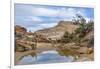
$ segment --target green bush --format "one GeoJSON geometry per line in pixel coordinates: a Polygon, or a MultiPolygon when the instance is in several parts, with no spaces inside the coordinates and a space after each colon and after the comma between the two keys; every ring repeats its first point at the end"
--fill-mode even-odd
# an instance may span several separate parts
{"type": "Polygon", "coordinates": [[[36,49],[36,44],[33,44],[31,45],[32,49],[36,49]]]}
{"type": "Polygon", "coordinates": [[[69,38],[69,33],[66,31],[63,36],[63,38],[69,38]]]}
{"type": "Polygon", "coordinates": [[[62,43],[67,43],[72,42],[73,38],[75,35],[76,34],[72,33],[71,34],[66,31],[63,36],[61,40],[62,43]]]}
{"type": "Polygon", "coordinates": [[[90,39],[89,40],[88,47],[94,47],[94,37],[90,39]]]}
{"type": "Polygon", "coordinates": [[[24,50],[26,49],[22,46],[18,44],[16,44],[15,47],[15,51],[22,52],[26,51],[24,50]]]}

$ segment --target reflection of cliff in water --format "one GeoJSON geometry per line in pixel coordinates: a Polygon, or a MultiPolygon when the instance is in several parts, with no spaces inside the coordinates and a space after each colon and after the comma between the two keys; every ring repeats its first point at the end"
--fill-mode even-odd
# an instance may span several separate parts
{"type": "MultiPolygon", "coordinates": [[[[53,63],[66,62],[70,62],[74,61],[74,57],[70,56],[72,55],[65,56],[68,54],[64,54],[60,53],[59,55],[58,51],[54,50],[50,50],[48,51],[44,51],[40,53],[35,54],[37,53],[32,53],[25,55],[22,57],[21,58],[20,60],[19,58],[19,63],[17,63],[22,65],[25,64],[27,65],[28,64],[34,64],[39,63],[37,64],[42,63],[53,63]]],[[[60,52],[60,51],[59,50],[59,52],[60,52]]]]}

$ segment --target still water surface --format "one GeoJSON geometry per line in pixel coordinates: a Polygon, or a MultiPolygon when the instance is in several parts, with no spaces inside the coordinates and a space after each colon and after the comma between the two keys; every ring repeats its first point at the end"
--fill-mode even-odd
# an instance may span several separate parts
{"type": "Polygon", "coordinates": [[[59,54],[59,52],[55,50],[51,50],[49,51],[44,51],[40,53],[36,54],[29,54],[23,57],[19,60],[18,65],[22,65],[35,64],[41,64],[50,63],[54,63],[67,62],[72,62],[76,59],[70,55],[65,56],[67,55],[63,55],[59,54]]]}

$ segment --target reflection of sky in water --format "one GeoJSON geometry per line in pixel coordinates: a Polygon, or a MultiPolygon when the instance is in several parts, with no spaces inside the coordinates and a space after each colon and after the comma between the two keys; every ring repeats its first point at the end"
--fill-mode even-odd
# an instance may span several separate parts
{"type": "Polygon", "coordinates": [[[23,57],[18,64],[33,64],[31,63],[35,62],[35,57],[33,57],[29,55],[24,57],[23,57]]]}
{"type": "Polygon", "coordinates": [[[75,59],[71,56],[65,57],[67,56],[61,56],[55,51],[47,51],[43,52],[38,55],[36,56],[38,57],[33,57],[29,55],[24,57],[19,63],[20,64],[30,64],[43,63],[49,63],[62,62],[70,62],[74,60],[75,59]]]}

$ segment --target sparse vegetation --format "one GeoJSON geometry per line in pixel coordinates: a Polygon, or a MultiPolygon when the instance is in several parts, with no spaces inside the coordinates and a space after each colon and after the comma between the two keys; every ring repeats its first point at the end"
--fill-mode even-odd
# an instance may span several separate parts
{"type": "Polygon", "coordinates": [[[15,47],[15,51],[22,52],[26,51],[25,50],[25,47],[22,46],[18,44],[16,44],[15,47]]]}
{"type": "Polygon", "coordinates": [[[93,37],[89,40],[88,47],[93,47],[94,49],[94,37],[93,37]]]}
{"type": "Polygon", "coordinates": [[[58,41],[66,44],[66,43],[70,43],[73,42],[77,44],[75,45],[81,45],[81,43],[85,42],[89,42],[88,46],[89,44],[90,46],[90,42],[93,46],[93,44],[94,38],[89,39],[85,39],[83,42],[83,38],[91,31],[93,31],[94,27],[94,23],[91,19],[87,24],[85,18],[82,16],[78,14],[77,14],[75,18],[74,16],[73,23],[73,24],[78,25],[80,26],[76,29],[75,29],[74,33],[70,33],[67,31],[66,31],[61,39],[61,40],[58,41]],[[92,42],[93,43],[91,43],[91,42],[92,42]]]}
{"type": "Polygon", "coordinates": [[[74,33],[71,33],[71,34],[66,31],[63,36],[61,40],[62,43],[67,43],[72,42],[74,37],[74,33]]]}
{"type": "MultiPolygon", "coordinates": [[[[88,50],[89,55],[90,54],[93,54],[94,40],[93,34],[94,28],[94,22],[91,20],[87,23],[84,17],[78,14],[77,13],[76,17],[73,18],[72,22],[68,22],[68,23],[67,25],[67,21],[61,21],[60,24],[51,29],[51,28],[49,29],[39,30],[39,32],[33,32],[35,33],[30,32],[26,32],[26,30],[21,30],[19,29],[24,29],[26,28],[17,27],[17,31],[15,31],[15,41],[19,40],[17,41],[19,42],[15,42],[15,52],[22,52],[34,50],[35,52],[36,50],[39,51],[46,50],[50,48],[55,49],[56,47],[56,49],[59,54],[59,55],[64,56],[72,55],[73,56],[79,56],[84,54],[86,55],[88,50]],[[21,43],[22,43],[22,45],[18,44],[21,43]],[[26,44],[28,46],[25,46],[26,44]],[[23,44],[24,46],[22,46],[23,44]]],[[[33,53],[32,56],[37,56],[37,54],[35,53],[33,53]]]]}
{"type": "Polygon", "coordinates": [[[36,50],[36,44],[32,44],[31,46],[33,50],[36,50]]]}

